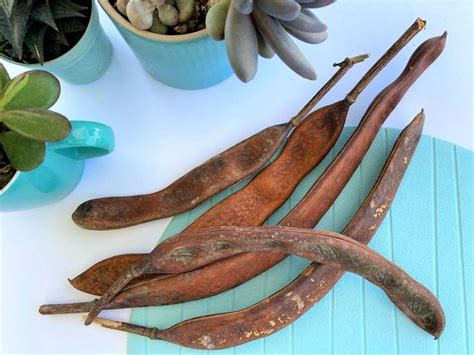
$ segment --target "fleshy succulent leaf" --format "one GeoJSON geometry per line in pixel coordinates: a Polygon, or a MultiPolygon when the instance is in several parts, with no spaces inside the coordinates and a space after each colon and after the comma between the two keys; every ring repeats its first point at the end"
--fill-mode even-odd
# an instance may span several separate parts
{"type": "Polygon", "coordinates": [[[49,26],[57,31],[58,28],[56,23],[51,9],[49,0],[44,0],[40,2],[36,1],[30,17],[35,21],[43,23],[49,26]]]}
{"type": "Polygon", "coordinates": [[[6,14],[9,16],[11,15],[12,11],[15,1],[16,0],[0,0],[0,7],[4,9],[6,14]]]}
{"type": "Polygon", "coordinates": [[[44,41],[47,28],[47,25],[41,25],[36,31],[32,32],[28,32],[25,37],[25,44],[36,60],[40,63],[44,63],[44,41]]]}
{"type": "Polygon", "coordinates": [[[69,133],[71,129],[71,126],[67,118],[62,115],[52,111],[39,109],[26,109],[24,110],[16,110],[0,112],[0,120],[10,129],[20,134],[25,137],[41,141],[58,141],[64,139],[69,133]]]}
{"type": "Polygon", "coordinates": [[[0,62],[0,93],[6,85],[10,80],[10,77],[4,66],[0,62]]]}
{"type": "Polygon", "coordinates": [[[17,0],[10,13],[8,11],[4,6],[0,6],[0,31],[13,48],[17,58],[21,60],[23,53],[23,43],[27,28],[28,20],[30,16],[32,5],[32,0],[17,0]]]}
{"type": "Polygon", "coordinates": [[[87,8],[69,1],[61,0],[56,0],[52,6],[52,12],[55,19],[67,18],[78,17],[86,17],[80,11],[86,10],[87,8]]]}
{"type": "Polygon", "coordinates": [[[60,93],[60,85],[58,80],[51,74],[44,71],[36,70],[24,73],[19,75],[10,81],[6,86],[0,99],[0,109],[7,110],[26,109],[30,108],[37,109],[48,109],[58,100],[60,93]]]}
{"type": "Polygon", "coordinates": [[[13,131],[8,131],[0,133],[0,142],[12,166],[19,171],[31,171],[40,165],[44,160],[46,147],[45,143],[25,137],[13,131]]]}

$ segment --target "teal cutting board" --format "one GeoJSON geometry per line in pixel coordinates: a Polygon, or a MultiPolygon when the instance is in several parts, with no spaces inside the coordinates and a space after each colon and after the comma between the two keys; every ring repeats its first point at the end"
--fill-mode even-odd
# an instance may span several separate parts
{"type": "MultiPolygon", "coordinates": [[[[213,354],[252,354],[411,353],[472,353],[474,345],[474,286],[473,282],[474,264],[474,153],[443,141],[423,136],[388,215],[369,246],[399,265],[436,294],[445,310],[447,323],[443,335],[436,341],[417,327],[393,305],[381,290],[356,275],[347,273],[327,296],[293,324],[285,329],[266,338],[226,350],[212,351],[213,354]]],[[[131,322],[158,328],[168,327],[182,320],[206,314],[237,310],[253,304],[285,286],[310,263],[298,257],[290,257],[264,274],[228,292],[206,299],[184,304],[132,310],[131,322]]],[[[385,129],[380,132],[360,166],[333,206],[319,223],[318,228],[340,231],[351,218],[372,186],[399,132],[391,129],[385,129]]],[[[299,201],[350,136],[355,128],[345,128],[335,147],[321,164],[304,179],[290,198],[269,220],[267,224],[275,224],[299,201]]],[[[154,341],[130,334],[128,341],[128,352],[143,354],[203,354],[207,351],[189,349],[161,341],[154,341]]],[[[206,210],[244,185],[240,184],[191,211],[175,217],[160,239],[164,239],[182,230],[206,210]]]]}

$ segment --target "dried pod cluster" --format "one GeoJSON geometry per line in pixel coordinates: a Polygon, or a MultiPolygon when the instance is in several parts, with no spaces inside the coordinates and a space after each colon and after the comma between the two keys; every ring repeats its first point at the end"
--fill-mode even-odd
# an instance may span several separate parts
{"type": "Polygon", "coordinates": [[[173,27],[184,23],[190,19],[194,12],[195,4],[195,0],[117,0],[116,6],[119,11],[128,18],[133,26],[140,30],[148,30],[153,33],[164,34],[168,33],[168,27],[173,27]]]}
{"type": "Polygon", "coordinates": [[[318,19],[310,9],[328,5],[335,1],[321,0],[222,0],[211,7],[206,17],[206,27],[211,37],[216,40],[225,40],[228,57],[234,71],[238,78],[244,82],[252,80],[257,70],[258,55],[269,59],[276,53],[284,63],[302,77],[312,80],[316,80],[316,74],[313,68],[293,41],[291,36],[309,44],[317,44],[323,42],[327,37],[327,26],[318,19]]]}

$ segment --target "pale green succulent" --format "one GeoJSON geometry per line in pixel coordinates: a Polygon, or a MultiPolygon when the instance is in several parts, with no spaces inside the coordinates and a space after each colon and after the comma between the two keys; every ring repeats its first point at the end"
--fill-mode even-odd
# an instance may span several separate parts
{"type": "Polygon", "coordinates": [[[327,6],[336,0],[221,0],[211,7],[206,16],[206,27],[211,37],[216,40],[225,40],[228,58],[235,73],[239,79],[245,82],[250,81],[255,76],[257,69],[258,55],[265,58],[271,58],[276,53],[284,63],[302,77],[313,80],[317,78],[313,68],[293,41],[290,36],[294,37],[307,43],[315,44],[320,43],[327,38],[327,27],[309,9],[327,6]]]}
{"type": "Polygon", "coordinates": [[[169,27],[173,27],[184,23],[190,19],[194,12],[195,6],[194,0],[117,0],[116,7],[122,14],[126,16],[132,25],[139,30],[147,30],[151,32],[162,34],[166,34],[169,27]]]}
{"type": "Polygon", "coordinates": [[[71,129],[70,123],[66,117],[48,109],[58,100],[60,93],[60,85],[58,80],[50,73],[38,70],[25,72],[11,79],[4,67],[0,63],[0,144],[8,159],[10,165],[15,169],[21,171],[29,171],[34,169],[42,163],[45,157],[46,147],[46,142],[63,140],[69,133],[71,129]]]}

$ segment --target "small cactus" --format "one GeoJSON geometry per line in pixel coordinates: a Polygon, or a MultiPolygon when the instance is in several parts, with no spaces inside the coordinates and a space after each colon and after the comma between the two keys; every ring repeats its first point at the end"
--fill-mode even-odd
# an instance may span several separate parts
{"type": "Polygon", "coordinates": [[[34,169],[42,163],[45,157],[46,147],[46,142],[63,140],[69,133],[72,128],[67,118],[48,109],[59,99],[60,89],[59,81],[50,73],[38,70],[25,72],[11,79],[2,64],[0,65],[0,155],[4,161],[6,156],[9,162],[5,167],[5,161],[0,162],[2,166],[2,173],[6,167],[22,171],[29,171],[34,169]]]}
{"type": "Polygon", "coordinates": [[[276,53],[285,64],[302,77],[312,80],[316,79],[316,74],[311,64],[307,61],[290,36],[311,44],[322,43],[327,37],[327,27],[309,9],[327,6],[336,0],[220,0],[209,9],[206,18],[206,26],[210,36],[216,40],[226,40],[227,55],[235,73],[240,80],[247,82],[255,76],[257,69],[257,55],[270,59],[276,53]]]}
{"type": "Polygon", "coordinates": [[[132,25],[139,30],[147,30],[154,33],[166,34],[169,27],[173,27],[186,22],[190,19],[194,12],[195,4],[195,0],[117,0],[116,7],[122,14],[126,16],[132,25]]]}

